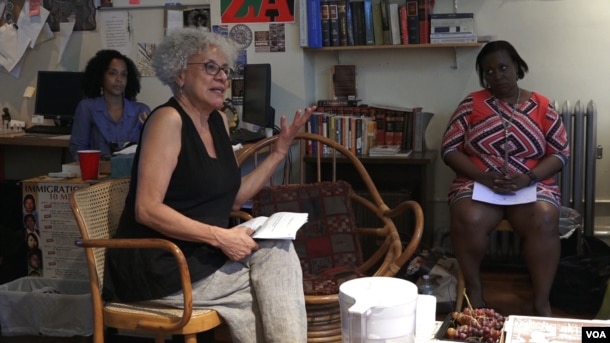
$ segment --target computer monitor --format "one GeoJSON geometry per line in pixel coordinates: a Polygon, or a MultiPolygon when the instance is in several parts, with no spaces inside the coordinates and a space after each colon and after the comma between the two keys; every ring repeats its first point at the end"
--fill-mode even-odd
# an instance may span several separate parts
{"type": "Polygon", "coordinates": [[[56,126],[66,126],[71,127],[73,118],[78,104],[83,98],[82,81],[84,76],[84,72],[57,71],[38,71],[34,115],[41,115],[46,119],[53,119],[56,126]]]}
{"type": "Polygon", "coordinates": [[[271,104],[271,64],[246,64],[244,67],[243,81],[244,85],[243,94],[242,121],[248,123],[256,125],[263,129],[269,129],[265,131],[272,131],[275,125],[275,111],[271,104]]]}

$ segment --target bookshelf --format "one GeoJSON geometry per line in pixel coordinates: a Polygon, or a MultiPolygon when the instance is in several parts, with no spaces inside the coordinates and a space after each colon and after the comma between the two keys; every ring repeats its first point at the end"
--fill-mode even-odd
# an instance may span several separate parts
{"type": "Polygon", "coordinates": [[[457,50],[461,48],[479,48],[487,42],[478,42],[476,43],[464,43],[442,44],[416,44],[382,45],[370,45],[348,46],[333,46],[318,48],[301,47],[304,51],[308,51],[316,53],[319,52],[333,52],[337,53],[344,52],[370,50],[411,49],[453,49],[453,63],[451,66],[452,69],[458,69],[458,65],[457,50]]]}
{"type": "Polygon", "coordinates": [[[479,42],[475,43],[470,43],[448,44],[413,44],[385,45],[370,45],[348,46],[332,46],[319,48],[315,48],[303,47],[304,50],[313,51],[339,51],[362,50],[374,50],[397,49],[416,49],[455,48],[476,48],[481,46],[485,43],[479,42]]]}

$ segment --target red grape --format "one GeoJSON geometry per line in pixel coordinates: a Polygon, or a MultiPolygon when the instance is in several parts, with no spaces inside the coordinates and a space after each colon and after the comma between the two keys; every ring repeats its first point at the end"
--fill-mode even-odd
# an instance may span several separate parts
{"type": "Polygon", "coordinates": [[[474,309],[466,308],[460,312],[451,312],[450,325],[446,332],[446,337],[453,340],[482,342],[489,343],[498,343],[500,338],[505,318],[493,309],[489,308],[474,309]]]}

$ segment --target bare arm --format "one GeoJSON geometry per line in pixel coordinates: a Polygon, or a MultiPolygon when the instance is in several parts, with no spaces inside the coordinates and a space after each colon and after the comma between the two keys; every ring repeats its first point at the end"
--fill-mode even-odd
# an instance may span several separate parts
{"type": "Polygon", "coordinates": [[[488,173],[478,168],[470,159],[466,154],[458,150],[455,150],[445,154],[444,161],[456,174],[464,176],[472,180],[486,185],[491,188],[493,185],[493,179],[502,176],[498,173],[488,173]]]}
{"type": "Polygon", "coordinates": [[[163,203],[171,176],[177,164],[177,160],[181,146],[181,130],[182,122],[178,113],[170,107],[157,109],[158,113],[150,118],[144,130],[141,143],[135,209],[137,221],[169,237],[182,240],[205,243],[220,248],[231,260],[239,260],[250,254],[259,245],[250,237],[252,231],[244,227],[239,227],[229,230],[196,221],[185,216],[163,203]]]}
{"type": "MultiPolygon", "coordinates": [[[[455,172],[472,180],[483,184],[498,193],[505,194],[509,194],[529,185],[531,180],[529,176],[524,173],[505,176],[499,173],[493,172],[485,172],[479,169],[475,164],[471,162],[467,155],[457,150],[449,153],[445,156],[445,163],[452,168],[455,172]]],[[[553,155],[549,155],[542,159],[532,171],[537,177],[541,181],[553,176],[562,169],[563,165],[560,159],[553,155]]]]}

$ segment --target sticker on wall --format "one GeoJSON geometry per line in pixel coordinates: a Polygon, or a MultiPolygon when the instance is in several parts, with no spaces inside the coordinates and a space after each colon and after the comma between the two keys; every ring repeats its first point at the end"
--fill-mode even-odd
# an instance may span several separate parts
{"type": "Polygon", "coordinates": [[[254,38],[255,52],[285,52],[285,31],[284,24],[269,24],[269,31],[254,31],[254,38]]]}
{"type": "Polygon", "coordinates": [[[226,37],[227,35],[228,37],[228,25],[213,25],[212,28],[212,32],[226,37]]]}
{"type": "Polygon", "coordinates": [[[253,38],[253,34],[250,28],[243,24],[239,24],[234,26],[230,29],[229,36],[232,40],[236,42],[238,49],[244,49],[249,47],[252,42],[253,38]]]}

